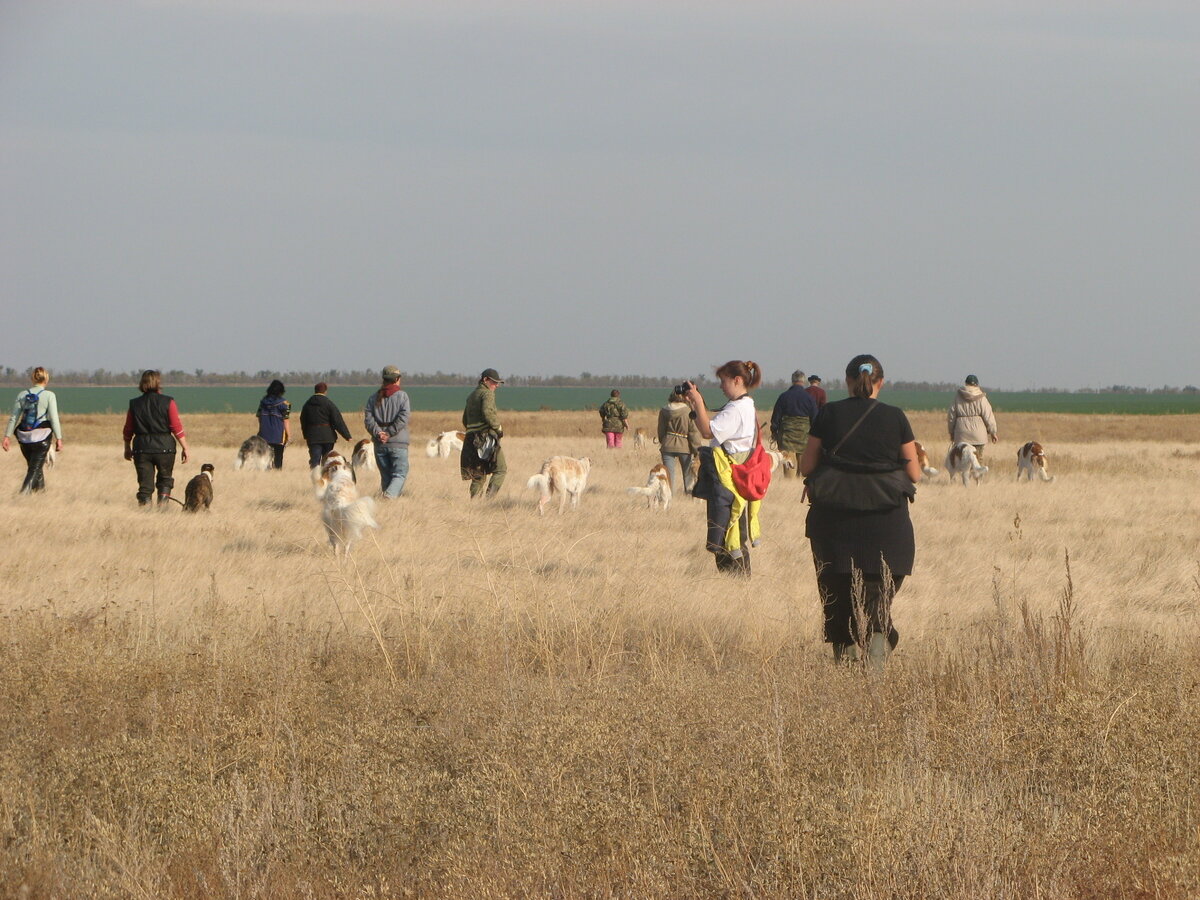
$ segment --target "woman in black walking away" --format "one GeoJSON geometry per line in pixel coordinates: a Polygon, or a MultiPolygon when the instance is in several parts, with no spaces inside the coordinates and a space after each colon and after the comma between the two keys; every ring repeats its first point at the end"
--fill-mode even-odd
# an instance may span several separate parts
{"type": "Polygon", "coordinates": [[[814,498],[806,520],[825,619],[825,641],[832,644],[835,661],[854,660],[863,649],[872,668],[880,672],[899,638],[891,619],[892,600],[914,565],[915,541],[908,507],[914,484],[921,479],[912,429],[902,409],[878,401],[884,381],[883,367],[873,355],[858,355],[848,363],[845,375],[850,398],[828,403],[815,420],[800,465],[801,474],[808,477],[825,464],[854,479],[883,479],[890,487],[880,508],[854,509],[857,497],[844,504],[836,496],[821,502],[814,498]]]}

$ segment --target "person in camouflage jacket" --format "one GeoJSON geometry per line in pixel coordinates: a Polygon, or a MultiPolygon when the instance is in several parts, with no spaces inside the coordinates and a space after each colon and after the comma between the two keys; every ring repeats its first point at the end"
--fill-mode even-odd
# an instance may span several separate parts
{"type": "Polygon", "coordinates": [[[482,371],[478,385],[468,397],[465,406],[462,421],[466,436],[460,456],[460,471],[462,479],[470,482],[470,495],[472,499],[486,492],[487,497],[495,496],[503,484],[507,471],[506,463],[500,441],[504,433],[498,417],[494,391],[503,382],[494,367],[482,371]]]}
{"type": "Polygon", "coordinates": [[[622,447],[623,434],[627,429],[629,410],[620,398],[620,391],[615,389],[611,393],[610,398],[601,405],[599,412],[602,424],[602,430],[606,438],[607,449],[618,449],[622,447]]]}

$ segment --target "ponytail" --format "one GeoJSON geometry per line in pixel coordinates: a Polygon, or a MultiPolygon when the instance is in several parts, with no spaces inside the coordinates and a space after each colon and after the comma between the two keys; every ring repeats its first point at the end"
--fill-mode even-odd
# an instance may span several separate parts
{"type": "Polygon", "coordinates": [[[873,355],[861,354],[852,359],[848,364],[845,371],[847,385],[851,396],[869,399],[875,387],[884,377],[883,367],[873,355]]]}
{"type": "Polygon", "coordinates": [[[762,384],[762,370],[756,362],[750,361],[731,360],[717,369],[715,374],[718,378],[725,377],[730,378],[741,377],[747,391],[753,390],[762,384]]]}

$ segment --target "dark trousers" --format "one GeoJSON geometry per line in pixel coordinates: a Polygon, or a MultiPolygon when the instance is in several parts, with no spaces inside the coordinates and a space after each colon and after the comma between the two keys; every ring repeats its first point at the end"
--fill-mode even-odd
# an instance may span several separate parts
{"type": "Polygon", "coordinates": [[[846,645],[866,643],[867,635],[860,634],[860,621],[868,631],[886,634],[893,648],[900,637],[892,624],[891,615],[892,600],[904,581],[904,575],[893,575],[889,586],[881,575],[863,573],[859,598],[855,596],[854,577],[850,574],[833,573],[831,565],[824,565],[814,553],[814,559],[817,569],[817,583],[824,610],[824,636],[827,643],[846,645]]]}
{"type": "Polygon", "coordinates": [[[176,458],[176,451],[152,453],[135,453],[133,460],[138,482],[137,498],[139,505],[148,505],[156,489],[160,501],[169,496],[174,485],[173,470],[176,458]]]}
{"type": "Polygon", "coordinates": [[[273,452],[273,464],[272,468],[281,469],[283,465],[283,458],[285,445],[281,443],[279,444],[269,444],[273,452]]]}
{"type": "MultiPolygon", "coordinates": [[[[334,448],[334,443],[308,443],[309,455],[309,465],[310,469],[318,466],[321,462],[322,458],[334,448]]],[[[282,463],[282,445],[278,455],[279,462],[277,467],[281,467],[282,463]]]]}
{"type": "Polygon", "coordinates": [[[27,472],[21,489],[21,493],[27,493],[44,490],[45,486],[44,477],[44,466],[53,437],[49,436],[43,441],[32,443],[20,443],[20,447],[27,464],[27,472]]]}

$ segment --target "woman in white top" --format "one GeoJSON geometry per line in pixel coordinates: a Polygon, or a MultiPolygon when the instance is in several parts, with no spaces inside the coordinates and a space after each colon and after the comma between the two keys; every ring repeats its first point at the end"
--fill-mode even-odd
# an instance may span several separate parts
{"type": "Polygon", "coordinates": [[[62,433],[55,394],[46,389],[49,379],[49,372],[40,366],[30,371],[31,387],[18,393],[1,445],[6,453],[10,447],[10,440],[15,434],[27,463],[27,471],[21,490],[22,494],[44,490],[44,469],[53,439],[56,453],[63,449],[62,433]]]}
{"type": "Polygon", "coordinates": [[[700,471],[692,494],[707,500],[707,530],[706,549],[713,553],[718,571],[750,576],[749,548],[758,540],[757,501],[747,502],[735,492],[730,475],[730,464],[744,462],[755,445],[757,434],[756,408],[750,392],[762,382],[760,366],[751,361],[732,360],[716,370],[721,389],[730,402],[711,416],[696,386],[688,381],[685,398],[692,407],[697,427],[702,437],[709,440],[709,446],[700,448],[700,471]]]}

